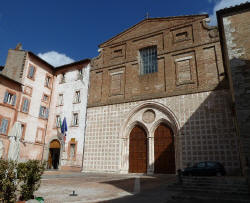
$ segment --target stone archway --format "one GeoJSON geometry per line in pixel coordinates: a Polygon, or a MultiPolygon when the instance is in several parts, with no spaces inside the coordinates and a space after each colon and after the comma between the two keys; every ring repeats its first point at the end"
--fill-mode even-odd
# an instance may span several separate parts
{"type": "Polygon", "coordinates": [[[60,157],[61,145],[59,141],[60,140],[55,139],[51,141],[49,145],[48,162],[48,169],[58,169],[59,167],[60,157]]]}
{"type": "MultiPolygon", "coordinates": [[[[154,133],[159,124],[162,122],[166,123],[171,129],[173,133],[174,139],[178,136],[180,127],[177,119],[173,112],[167,107],[160,103],[156,102],[147,102],[139,105],[130,111],[121,128],[120,133],[121,142],[120,144],[121,154],[120,169],[120,173],[129,173],[129,140],[130,134],[133,128],[137,125],[141,126],[145,131],[147,135],[147,152],[148,150],[147,159],[148,159],[147,166],[147,173],[150,174],[154,173],[154,163],[155,159],[154,154],[154,133]]],[[[179,159],[175,150],[175,160],[179,160],[179,159]]],[[[178,142],[174,141],[176,150],[178,148],[177,144],[178,142]]],[[[176,164],[177,168],[179,165],[177,162],[176,164]]]]}

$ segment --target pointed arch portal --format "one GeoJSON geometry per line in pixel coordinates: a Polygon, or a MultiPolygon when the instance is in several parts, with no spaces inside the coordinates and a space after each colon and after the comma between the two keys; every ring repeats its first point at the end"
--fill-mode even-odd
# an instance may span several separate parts
{"type": "Polygon", "coordinates": [[[154,172],[157,173],[164,173],[171,174],[175,173],[175,154],[174,141],[174,137],[172,131],[166,124],[162,123],[156,128],[154,135],[154,172]]]}
{"type": "Polygon", "coordinates": [[[129,141],[129,172],[132,173],[146,173],[147,171],[147,136],[145,130],[141,127],[137,125],[132,129],[132,130],[130,134],[129,141]]]}

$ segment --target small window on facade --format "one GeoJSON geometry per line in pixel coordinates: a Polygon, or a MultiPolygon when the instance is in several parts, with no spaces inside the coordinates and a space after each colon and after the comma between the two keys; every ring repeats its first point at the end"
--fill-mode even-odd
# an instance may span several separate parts
{"type": "Polygon", "coordinates": [[[59,99],[58,103],[59,105],[63,105],[63,94],[59,94],[59,99]]]}
{"type": "Polygon", "coordinates": [[[49,111],[49,109],[43,106],[40,106],[39,117],[41,118],[48,119],[49,111]]]}
{"type": "Polygon", "coordinates": [[[1,121],[0,126],[0,134],[5,134],[6,136],[7,132],[9,121],[8,119],[2,118],[0,121],[1,121]]]}
{"type": "Polygon", "coordinates": [[[59,115],[57,115],[56,118],[56,127],[59,127],[57,128],[61,127],[61,119],[59,115]]]}
{"type": "Polygon", "coordinates": [[[80,91],[76,91],[75,94],[75,98],[74,99],[75,103],[80,103],[80,91]]]}
{"type": "Polygon", "coordinates": [[[30,66],[29,69],[28,74],[28,78],[33,79],[34,79],[34,76],[35,70],[34,66],[30,66]]]}
{"type": "Polygon", "coordinates": [[[73,113],[73,120],[72,125],[74,126],[78,126],[79,122],[79,120],[78,113],[73,113]]]}
{"type": "Polygon", "coordinates": [[[64,83],[65,81],[65,73],[62,73],[61,78],[61,79],[60,83],[64,83]]]}
{"type": "Polygon", "coordinates": [[[27,113],[29,109],[29,101],[26,97],[25,99],[24,97],[22,107],[22,112],[23,112],[27,113]]]}
{"type": "Polygon", "coordinates": [[[52,77],[46,76],[45,81],[45,86],[49,88],[50,88],[51,78],[52,77]]]}
{"type": "Polygon", "coordinates": [[[43,99],[42,100],[46,102],[49,100],[49,96],[45,94],[43,94],[43,99]]]}
{"type": "Polygon", "coordinates": [[[75,143],[71,143],[70,146],[70,156],[71,160],[73,158],[75,158],[75,154],[76,144],[75,143]]]}
{"type": "Polygon", "coordinates": [[[157,46],[154,46],[150,47],[144,48],[140,50],[140,73],[141,75],[153,73],[158,71],[157,58],[157,46]]]}
{"type": "Polygon", "coordinates": [[[78,75],[77,79],[79,80],[83,79],[83,73],[82,69],[79,69],[78,71],[78,75]]]}
{"type": "Polygon", "coordinates": [[[83,75],[82,69],[79,69],[78,71],[79,75],[83,75]]]}
{"type": "Polygon", "coordinates": [[[23,140],[25,136],[25,124],[23,123],[21,123],[21,135],[22,135],[21,139],[23,140]]]}
{"type": "Polygon", "coordinates": [[[15,106],[16,102],[16,95],[7,91],[5,92],[4,103],[5,103],[15,106]]]}

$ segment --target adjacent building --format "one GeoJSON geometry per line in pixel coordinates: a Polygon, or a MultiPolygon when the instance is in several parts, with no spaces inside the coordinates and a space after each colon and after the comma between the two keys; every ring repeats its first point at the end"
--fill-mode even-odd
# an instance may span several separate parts
{"type": "Polygon", "coordinates": [[[246,3],[233,7],[224,9],[217,12],[218,26],[220,33],[220,37],[222,48],[224,66],[225,66],[229,79],[232,98],[232,107],[233,111],[234,119],[237,129],[237,134],[239,138],[240,144],[240,153],[241,157],[242,171],[244,175],[250,174],[249,170],[250,170],[250,127],[250,32],[249,28],[250,22],[250,3],[246,3]]]}
{"type": "Polygon", "coordinates": [[[19,44],[14,50],[10,48],[5,65],[1,72],[0,111],[0,117],[1,121],[0,125],[2,150],[1,155],[2,158],[7,158],[8,148],[9,143],[8,138],[8,131],[16,121],[22,123],[22,138],[20,148],[20,161],[25,161],[31,159],[43,160],[48,161],[48,168],[63,169],[81,170],[84,138],[85,118],[85,114],[88,83],[89,59],[84,60],[64,66],[55,68],[31,52],[23,50],[19,44]],[[60,130],[60,119],[66,119],[68,126],[68,130],[65,142],[60,130]]]}

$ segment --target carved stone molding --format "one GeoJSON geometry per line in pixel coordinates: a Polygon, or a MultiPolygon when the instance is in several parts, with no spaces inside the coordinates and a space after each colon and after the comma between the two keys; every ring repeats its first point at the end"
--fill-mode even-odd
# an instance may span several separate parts
{"type": "Polygon", "coordinates": [[[155,119],[156,116],[154,111],[151,109],[147,110],[143,113],[142,118],[142,120],[146,123],[152,123],[155,119]]]}
{"type": "Polygon", "coordinates": [[[207,31],[208,29],[209,35],[210,38],[214,38],[218,37],[218,30],[217,26],[210,26],[206,23],[210,22],[210,20],[211,19],[207,18],[203,20],[202,23],[203,29],[204,27],[207,31]]]}

